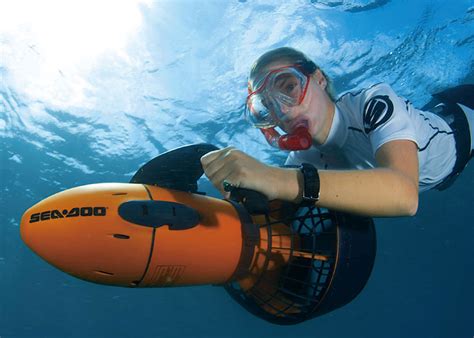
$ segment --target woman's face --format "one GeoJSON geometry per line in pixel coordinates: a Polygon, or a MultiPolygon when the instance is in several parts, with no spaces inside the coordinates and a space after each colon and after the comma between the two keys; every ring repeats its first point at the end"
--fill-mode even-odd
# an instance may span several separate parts
{"type": "MultiPolygon", "coordinates": [[[[286,132],[290,133],[297,127],[302,125],[306,126],[313,139],[316,144],[323,144],[328,136],[332,120],[334,109],[334,104],[326,92],[327,80],[319,69],[309,76],[309,84],[305,95],[302,101],[299,105],[291,107],[284,107],[281,109],[285,115],[285,119],[280,120],[279,126],[286,132]]],[[[289,63],[276,62],[270,64],[267,68],[267,72],[281,67],[290,66],[289,63]]],[[[288,86],[288,83],[284,82],[285,86],[288,86]]]]}

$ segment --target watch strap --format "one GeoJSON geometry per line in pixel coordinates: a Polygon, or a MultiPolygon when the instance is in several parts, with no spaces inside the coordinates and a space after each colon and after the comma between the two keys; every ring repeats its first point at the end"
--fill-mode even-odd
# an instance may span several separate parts
{"type": "Polygon", "coordinates": [[[320,188],[320,182],[318,170],[312,165],[308,163],[302,163],[300,169],[303,175],[304,185],[303,183],[303,187],[302,204],[309,206],[313,205],[319,200],[320,188]]]}

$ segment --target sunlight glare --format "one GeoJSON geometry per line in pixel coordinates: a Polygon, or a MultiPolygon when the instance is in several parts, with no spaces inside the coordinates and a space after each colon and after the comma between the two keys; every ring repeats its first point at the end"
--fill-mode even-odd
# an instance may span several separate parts
{"type": "Polygon", "coordinates": [[[123,0],[119,1],[105,0],[98,1],[88,0],[73,0],[67,1],[53,0],[31,1],[19,1],[3,2],[0,17],[0,31],[10,31],[19,30],[29,35],[33,40],[28,41],[45,60],[59,68],[64,68],[87,59],[93,59],[107,50],[119,51],[125,47],[130,36],[139,28],[141,21],[141,14],[138,4],[145,1],[133,0],[123,0]]]}

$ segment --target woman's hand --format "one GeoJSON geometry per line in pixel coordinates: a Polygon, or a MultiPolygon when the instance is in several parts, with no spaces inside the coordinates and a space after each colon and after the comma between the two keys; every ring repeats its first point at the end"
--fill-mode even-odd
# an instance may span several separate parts
{"type": "Polygon", "coordinates": [[[225,191],[223,185],[225,181],[235,187],[245,188],[257,191],[266,195],[269,200],[278,199],[292,199],[291,192],[297,197],[299,191],[296,171],[267,165],[240,151],[232,147],[228,147],[223,149],[210,152],[205,155],[201,158],[201,163],[206,175],[213,184],[226,198],[230,198],[230,193],[225,191]]]}

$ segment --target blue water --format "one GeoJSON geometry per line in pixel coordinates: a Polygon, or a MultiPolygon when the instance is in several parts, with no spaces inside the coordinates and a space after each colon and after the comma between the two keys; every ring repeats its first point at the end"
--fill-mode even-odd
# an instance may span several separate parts
{"type": "Polygon", "coordinates": [[[275,326],[252,316],[231,299],[222,288],[210,286],[160,289],[130,289],[102,286],[80,281],[53,268],[27,248],[19,237],[19,219],[26,209],[50,194],[78,185],[101,182],[127,182],[139,166],[163,151],[194,142],[210,142],[220,147],[232,145],[268,163],[281,164],[286,154],[269,148],[259,133],[240,118],[246,93],[246,75],[252,62],[264,51],[287,44],[307,52],[332,78],[339,93],[383,81],[390,83],[398,93],[420,106],[429,100],[430,93],[461,83],[474,83],[474,0],[386,0],[196,1],[86,2],[22,1],[8,0],[0,2],[0,143],[0,337],[328,337],[472,337],[474,333],[474,206],[473,202],[474,174],[471,164],[451,188],[443,192],[429,192],[422,194],[418,214],[411,218],[376,219],[378,252],[373,272],[365,289],[352,303],[332,313],[293,327],[275,326]]]}

